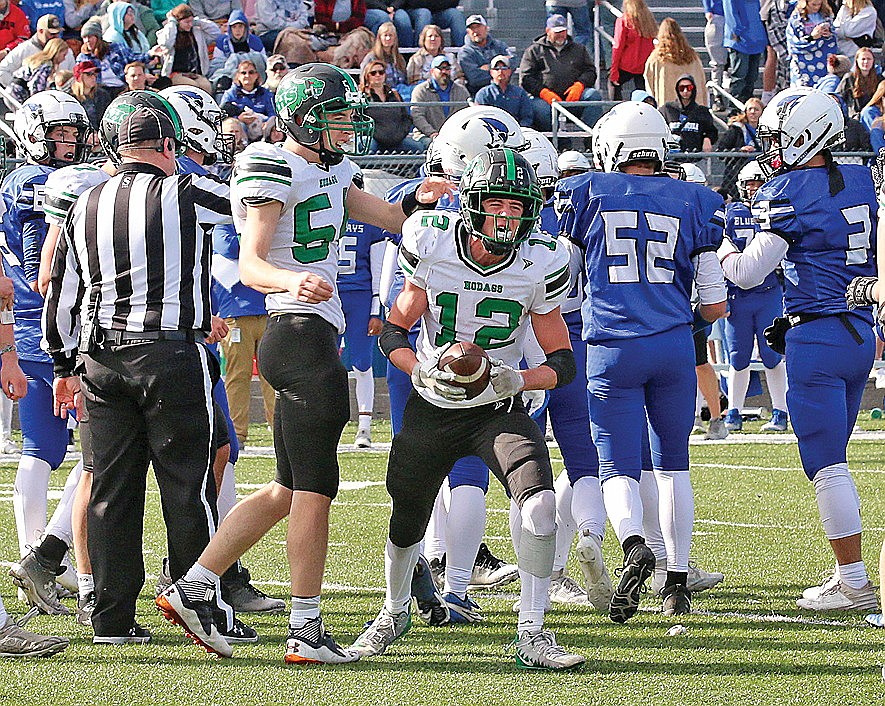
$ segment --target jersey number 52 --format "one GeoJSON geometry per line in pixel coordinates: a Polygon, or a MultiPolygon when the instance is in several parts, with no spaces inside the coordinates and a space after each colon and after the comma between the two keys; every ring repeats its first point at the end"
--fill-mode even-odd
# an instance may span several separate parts
{"type": "MultiPolygon", "coordinates": [[[[628,233],[638,229],[640,214],[635,211],[608,211],[600,213],[604,224],[606,254],[610,257],[626,258],[623,264],[608,265],[609,283],[637,283],[641,281],[639,262],[639,241],[637,237],[628,233]]],[[[673,282],[674,276],[673,261],[679,233],[680,219],[672,216],[643,212],[642,217],[648,230],[665,236],[664,240],[646,240],[645,245],[645,275],[648,282],[654,284],[668,284],[673,282]]]]}

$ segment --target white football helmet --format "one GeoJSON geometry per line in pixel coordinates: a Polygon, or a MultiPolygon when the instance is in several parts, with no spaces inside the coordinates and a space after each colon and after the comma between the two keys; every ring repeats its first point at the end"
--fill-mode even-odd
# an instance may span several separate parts
{"type": "Polygon", "coordinates": [[[647,104],[628,101],[615,106],[597,122],[593,132],[593,153],[596,167],[606,172],[618,171],[622,165],[632,161],[655,161],[662,165],[668,151],[668,144],[671,134],[666,122],[659,111],[647,104]]]}
{"type": "Polygon", "coordinates": [[[591,171],[591,164],[584,154],[575,150],[566,150],[559,155],[557,163],[560,173],[567,171],[571,171],[577,173],[591,171]]]}
{"type": "Polygon", "coordinates": [[[222,121],[226,116],[212,97],[202,89],[192,86],[171,86],[159,92],[172,106],[180,117],[182,141],[186,147],[206,155],[206,163],[211,165],[216,162],[232,164],[235,147],[233,135],[222,134],[222,121]]]}
{"type": "Polygon", "coordinates": [[[767,105],[760,118],[757,133],[762,145],[762,155],[757,158],[762,170],[768,178],[803,165],[820,152],[841,143],[844,139],[844,118],[840,106],[827,93],[808,87],[797,87],[780,92],[767,105]]]}
{"type": "Polygon", "coordinates": [[[58,90],[46,90],[33,95],[26,100],[15,115],[13,127],[16,135],[25,152],[32,161],[56,167],[84,161],[89,151],[89,137],[92,131],[87,115],[83,107],[73,96],[58,90]],[[48,138],[48,133],[57,126],[71,126],[77,129],[77,136],[73,142],[65,141],[60,143],[48,138]],[[62,159],[56,156],[56,143],[70,145],[71,149],[62,159]]]}
{"type": "Polygon", "coordinates": [[[704,171],[694,162],[684,162],[680,164],[684,175],[684,181],[706,185],[707,183],[707,177],[704,171]]]}
{"type": "Polygon", "coordinates": [[[533,128],[523,127],[522,132],[527,144],[527,148],[521,152],[534,169],[540,189],[553,188],[560,174],[557,162],[557,153],[553,145],[547,137],[533,128]]]}
{"type": "Polygon", "coordinates": [[[494,148],[507,147],[520,151],[526,148],[526,141],[521,128],[515,118],[502,109],[492,106],[473,106],[461,110],[449,116],[434,141],[440,157],[441,167],[447,177],[454,180],[459,179],[467,165],[471,160],[480,154],[494,148]]]}
{"type": "Polygon", "coordinates": [[[738,173],[736,181],[739,194],[742,201],[749,203],[752,199],[759,186],[748,188],[748,182],[766,182],[766,177],[758,161],[756,160],[751,160],[744,165],[738,173]]]}

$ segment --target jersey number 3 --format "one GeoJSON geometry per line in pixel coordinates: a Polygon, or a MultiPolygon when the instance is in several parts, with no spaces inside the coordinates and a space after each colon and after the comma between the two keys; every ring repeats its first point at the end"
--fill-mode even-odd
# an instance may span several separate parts
{"type": "MultiPolygon", "coordinates": [[[[608,265],[609,283],[637,283],[641,281],[639,262],[639,238],[624,233],[624,231],[637,231],[640,213],[633,211],[608,211],[601,214],[603,220],[607,255],[611,257],[625,258],[625,263],[608,265]]],[[[673,282],[674,274],[672,266],[679,233],[680,220],[676,217],[651,213],[642,213],[647,230],[665,235],[665,240],[647,240],[645,244],[645,275],[648,282],[654,284],[668,284],[673,282]]]]}
{"type": "Polygon", "coordinates": [[[871,210],[868,204],[862,204],[856,206],[848,207],[841,209],[842,216],[849,225],[862,227],[860,231],[848,234],[848,247],[846,251],[846,265],[862,265],[868,261],[871,243],[872,229],[871,210]]]}

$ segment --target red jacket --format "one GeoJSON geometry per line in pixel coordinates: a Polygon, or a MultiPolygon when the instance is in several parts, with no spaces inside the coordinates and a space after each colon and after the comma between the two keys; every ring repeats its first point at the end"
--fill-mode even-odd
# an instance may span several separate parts
{"type": "Polygon", "coordinates": [[[323,25],[331,30],[344,34],[364,24],[364,21],[366,9],[365,0],[351,0],[351,15],[349,19],[336,25],[331,19],[335,5],[335,0],[315,0],[314,7],[314,23],[323,25]]]}
{"type": "Polygon", "coordinates": [[[646,61],[654,47],[653,38],[643,38],[630,21],[621,16],[617,18],[615,24],[614,43],[612,51],[612,61],[609,77],[612,82],[617,82],[621,70],[635,74],[642,74],[644,70],[646,61]]]}
{"type": "Polygon", "coordinates": [[[31,33],[28,20],[25,14],[17,5],[10,2],[6,16],[0,19],[0,50],[5,49],[10,50],[26,39],[30,37],[31,33]]]}

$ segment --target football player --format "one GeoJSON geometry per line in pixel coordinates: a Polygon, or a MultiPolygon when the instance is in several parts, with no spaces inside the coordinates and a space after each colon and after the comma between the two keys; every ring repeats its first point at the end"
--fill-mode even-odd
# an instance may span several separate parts
{"type": "Polygon", "coordinates": [[[568,384],[574,377],[574,359],[559,306],[569,286],[568,253],[549,236],[533,233],[543,199],[532,168],[520,154],[508,148],[495,148],[471,160],[460,179],[459,214],[438,212],[413,215],[404,227],[399,260],[407,280],[385,324],[379,344],[392,363],[410,376],[415,388],[407,402],[401,430],[392,443],[386,482],[394,504],[385,551],[386,598],[380,613],[352,647],[364,656],[381,654],[410,628],[410,579],[437,492],[456,460],[466,455],[480,456],[521,507],[519,562],[521,592],[516,653],[518,667],[560,670],[582,665],[584,658],[563,649],[543,626],[555,548],[555,502],[551,464],[542,432],[526,413],[520,394],[525,389],[550,389],[568,384]],[[482,393],[468,401],[465,390],[452,384],[453,375],[439,370],[437,362],[454,341],[470,341],[501,357],[491,361],[491,381],[482,393]],[[521,371],[514,368],[523,357],[522,343],[529,319],[546,358],[544,365],[521,371]],[[422,323],[416,354],[407,335],[420,316],[422,323]]]}
{"type": "Polygon", "coordinates": [[[280,520],[288,516],[287,548],[292,598],[285,658],[287,664],[352,662],[359,658],[358,652],[342,649],[325,629],[320,614],[320,592],[327,549],[329,507],[338,490],[337,442],[349,416],[347,374],[338,357],[337,339],[345,324],[337,290],[338,244],[347,219],[344,214],[398,233],[406,216],[425,206],[431,207],[450,188],[440,180],[426,180],[400,205],[389,204],[351,185],[356,166],[346,156],[366,154],[373,132],[373,121],[364,114],[365,99],[348,73],[328,64],[311,63],[291,70],[279,85],[275,97],[279,125],[288,135],[283,146],[255,142],[238,157],[234,171],[232,193],[237,230],[242,236],[239,265],[241,282],[266,293],[270,320],[259,351],[259,369],[277,392],[274,432],[277,466],[276,478],[235,506],[193,568],[157,598],[158,608],[208,650],[230,657],[233,651],[213,623],[212,612],[220,575],[280,520]]]}
{"type": "MultiPolygon", "coordinates": [[[[774,319],[783,316],[783,290],[776,272],[771,272],[759,286],[746,290],[729,282],[729,316],[723,321],[729,357],[728,389],[729,407],[725,417],[725,425],[729,431],[740,431],[742,427],[741,413],[749,384],[750,374],[749,365],[755,342],[764,366],[767,385],[772,402],[772,418],[762,427],[762,431],[786,431],[788,420],[786,404],[787,376],[783,357],[772,350],[764,338],[764,330],[774,319]]],[[[750,208],[755,194],[766,180],[758,162],[752,159],[738,172],[737,185],[741,200],[727,204],[725,212],[725,234],[738,250],[743,251],[758,233],[758,225],[753,218],[750,208]]]]}
{"type": "MultiPolygon", "coordinates": [[[[20,402],[19,408],[24,444],[15,482],[13,497],[21,560],[12,566],[10,574],[29,602],[47,613],[68,614],[69,610],[58,601],[55,575],[73,541],[69,531],[63,540],[52,534],[39,541],[46,527],[47,495],[50,473],[64,461],[69,436],[66,421],[53,415],[52,390],[52,361],[41,348],[43,296],[36,290],[41,253],[47,230],[44,214],[44,192],[46,179],[57,168],[83,161],[88,154],[91,129],[84,108],[71,96],[59,91],[43,91],[29,98],[15,115],[14,130],[27,156],[27,163],[8,174],[0,188],[3,212],[0,233],[5,272],[14,280],[15,344],[22,369],[28,379],[28,393],[20,402]]],[[[70,471],[57,515],[60,525],[70,526],[70,511],[83,465],[81,461],[70,471]]],[[[70,576],[66,588],[77,590],[73,569],[69,568],[70,576]]]]}
{"type": "Polygon", "coordinates": [[[608,608],[611,619],[623,623],[636,613],[644,583],[654,570],[656,558],[645,542],[641,493],[642,438],[649,424],[652,462],[660,494],[660,516],[667,553],[667,584],[663,592],[665,614],[690,613],[691,595],[686,586],[694,509],[689,469],[688,438],[693,424],[696,382],[691,327],[693,317],[690,301],[693,282],[699,291],[701,316],[711,321],[725,314],[726,290],[714,250],[722,234],[722,197],[697,184],[672,180],[660,174],[670,132],[660,113],[644,103],[625,102],[614,107],[597,125],[594,132],[594,159],[603,173],[590,173],[563,180],[556,186],[560,228],[584,249],[586,276],[582,337],[587,341],[588,402],[593,439],[599,454],[604,504],[624,553],[624,567],[608,608]]]}
{"type": "Polygon", "coordinates": [[[843,141],[844,118],[838,105],[825,93],[804,86],[780,92],[764,110],[757,131],[764,148],[758,161],[768,181],[757,190],[752,209],[761,229],[742,252],[727,239],[718,251],[728,280],[745,289],[757,286],[784,260],[786,318],[776,319],[767,338],[776,352],[786,352],[787,404],[805,473],[813,484],[823,528],[836,558],[836,569],[822,585],[806,589],[797,601],[798,607],[813,610],[864,610],[879,606],[861,554],[861,522],[859,497],[847,463],[846,449],[872,364],[875,346],[870,307],[847,308],[845,288],[855,276],[871,276],[877,272],[872,239],[877,227],[877,199],[870,170],[862,165],[841,165],[834,162],[830,150],[843,141]]]}

